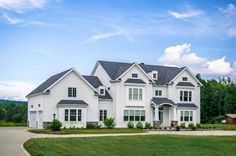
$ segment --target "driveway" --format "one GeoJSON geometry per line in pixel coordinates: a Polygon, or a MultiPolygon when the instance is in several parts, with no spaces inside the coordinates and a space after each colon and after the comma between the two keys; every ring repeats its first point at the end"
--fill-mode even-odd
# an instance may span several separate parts
{"type": "Polygon", "coordinates": [[[0,156],[24,156],[26,155],[24,151],[23,151],[21,147],[21,143],[35,135],[28,132],[26,127],[0,127],[0,156]]]}

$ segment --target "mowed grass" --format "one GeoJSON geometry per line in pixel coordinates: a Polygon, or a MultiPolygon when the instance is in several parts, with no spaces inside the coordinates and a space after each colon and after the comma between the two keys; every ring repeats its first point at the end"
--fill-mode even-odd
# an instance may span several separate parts
{"type": "Polygon", "coordinates": [[[10,122],[0,121],[0,127],[26,127],[27,125],[27,123],[20,123],[10,122]]]}
{"type": "Polygon", "coordinates": [[[236,130],[236,124],[201,124],[201,126],[205,128],[210,128],[208,127],[214,128],[215,126],[216,129],[225,130],[236,130]]]}
{"type": "Polygon", "coordinates": [[[28,130],[33,133],[44,134],[105,134],[122,133],[141,133],[145,132],[145,130],[133,128],[133,129],[124,128],[120,128],[110,129],[101,128],[99,129],[63,129],[60,131],[53,131],[46,129],[36,129],[28,130]]]}
{"type": "Polygon", "coordinates": [[[108,137],[79,138],[58,138],[36,139],[32,139],[26,142],[24,146],[29,153],[33,156],[58,156],[62,155],[75,156],[101,156],[121,156],[125,155],[140,156],[150,156],[154,155],[177,156],[189,155],[194,156],[204,155],[213,156],[236,156],[236,137],[219,137],[215,137],[183,136],[161,135],[149,135],[147,136],[130,136],[108,137]]]}

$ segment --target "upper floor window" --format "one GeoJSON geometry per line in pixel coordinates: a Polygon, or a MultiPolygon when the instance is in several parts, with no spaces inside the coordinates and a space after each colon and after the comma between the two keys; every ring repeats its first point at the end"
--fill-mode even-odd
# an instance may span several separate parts
{"type": "Polygon", "coordinates": [[[188,77],[182,77],[182,81],[188,81],[188,77]]]}
{"type": "Polygon", "coordinates": [[[76,97],[76,88],[69,87],[68,90],[68,97],[76,97]]]}
{"type": "Polygon", "coordinates": [[[153,73],[153,79],[156,79],[157,78],[157,74],[155,73],[153,73]]]}
{"type": "Polygon", "coordinates": [[[104,121],[107,117],[107,110],[100,110],[100,121],[104,121]]]}
{"type": "Polygon", "coordinates": [[[144,99],[142,98],[143,96],[143,89],[141,88],[129,88],[129,100],[140,100],[144,99]]]}
{"type": "Polygon", "coordinates": [[[155,90],[155,96],[162,96],[162,90],[155,90]]]}
{"type": "Polygon", "coordinates": [[[100,94],[104,95],[105,93],[104,89],[100,89],[100,94]]]}
{"type": "Polygon", "coordinates": [[[132,78],[138,78],[138,74],[136,73],[132,73],[132,78]]]}
{"type": "Polygon", "coordinates": [[[193,101],[192,100],[192,91],[180,91],[180,101],[189,102],[193,101]]]}

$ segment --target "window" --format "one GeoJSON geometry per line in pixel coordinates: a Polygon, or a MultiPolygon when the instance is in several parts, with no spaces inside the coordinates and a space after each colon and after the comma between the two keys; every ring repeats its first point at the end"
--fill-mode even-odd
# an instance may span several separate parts
{"type": "Polygon", "coordinates": [[[187,102],[192,101],[192,91],[180,91],[180,101],[182,101],[187,102]]]}
{"type": "Polygon", "coordinates": [[[76,88],[69,87],[68,90],[68,97],[76,97],[76,88]]]}
{"type": "Polygon", "coordinates": [[[181,121],[183,121],[183,111],[181,111],[180,120],[181,121]]]}
{"type": "Polygon", "coordinates": [[[64,118],[65,121],[82,121],[82,110],[80,109],[65,109],[64,118]]]}
{"type": "Polygon", "coordinates": [[[105,91],[104,93],[104,89],[100,89],[100,94],[104,95],[105,91]]]}
{"type": "Polygon", "coordinates": [[[188,122],[193,121],[193,111],[181,111],[180,120],[181,121],[187,121],[188,122]]]}
{"type": "Polygon", "coordinates": [[[124,121],[145,121],[145,110],[124,110],[124,121]]]}
{"type": "Polygon", "coordinates": [[[143,95],[143,89],[139,88],[129,88],[129,94],[128,92],[129,95],[128,96],[129,100],[142,100],[143,98],[142,99],[143,95]]]}
{"type": "Polygon", "coordinates": [[[100,110],[100,121],[104,121],[107,117],[107,110],[100,110]]]}
{"type": "Polygon", "coordinates": [[[155,96],[162,96],[162,90],[155,90],[155,96]]]}
{"type": "Polygon", "coordinates": [[[188,78],[186,77],[182,77],[182,81],[188,81],[188,78]]]}
{"type": "Polygon", "coordinates": [[[155,73],[153,73],[153,79],[157,79],[157,74],[155,73]]]}
{"type": "Polygon", "coordinates": [[[70,121],[76,121],[76,109],[70,109],[70,121]]]}
{"type": "Polygon", "coordinates": [[[132,74],[132,78],[138,78],[138,74],[134,73],[132,74]]]}
{"type": "Polygon", "coordinates": [[[82,121],[82,110],[80,109],[78,109],[78,121],[82,121]]]}
{"type": "Polygon", "coordinates": [[[65,109],[65,119],[63,120],[68,121],[68,109],[65,109]]]}
{"type": "Polygon", "coordinates": [[[124,121],[128,121],[129,115],[129,111],[128,110],[124,110],[124,121]]]}

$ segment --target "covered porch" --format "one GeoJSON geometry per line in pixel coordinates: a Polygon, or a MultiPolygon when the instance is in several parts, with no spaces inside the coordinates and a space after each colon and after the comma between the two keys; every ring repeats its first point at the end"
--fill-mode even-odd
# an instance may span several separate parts
{"type": "Polygon", "coordinates": [[[153,125],[155,128],[164,127],[176,127],[178,123],[177,120],[177,106],[173,101],[166,98],[153,98],[151,101],[151,106],[153,114],[153,125]]]}

